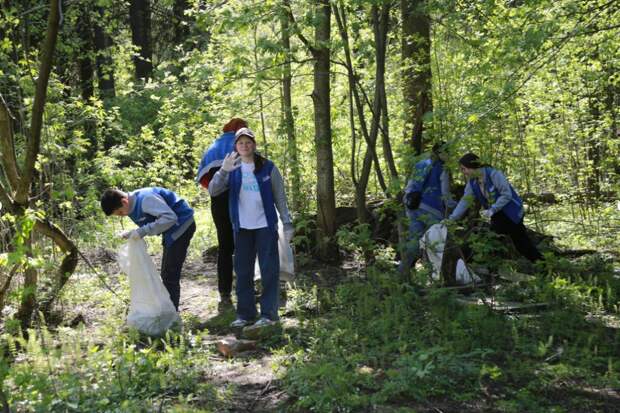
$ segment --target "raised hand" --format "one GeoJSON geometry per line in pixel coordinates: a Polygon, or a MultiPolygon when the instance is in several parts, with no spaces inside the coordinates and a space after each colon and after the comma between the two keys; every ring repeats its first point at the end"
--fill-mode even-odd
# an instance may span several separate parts
{"type": "Polygon", "coordinates": [[[223,161],[223,163],[221,168],[225,171],[230,172],[240,167],[241,165],[241,158],[240,158],[238,153],[236,152],[232,152],[228,154],[227,154],[223,161]]]}

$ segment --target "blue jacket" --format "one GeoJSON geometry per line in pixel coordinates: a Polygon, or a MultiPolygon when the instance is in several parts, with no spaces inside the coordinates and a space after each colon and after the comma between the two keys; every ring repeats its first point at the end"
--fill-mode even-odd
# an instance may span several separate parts
{"type": "Polygon", "coordinates": [[[159,195],[176,215],[177,219],[176,223],[162,233],[165,247],[169,247],[177,238],[183,234],[193,219],[194,211],[185,200],[177,196],[177,194],[169,190],[158,187],[151,187],[137,190],[131,193],[134,203],[133,209],[128,215],[133,222],[141,228],[157,220],[158,217],[147,213],[143,209],[142,204],[146,196],[155,195],[159,195]]]}
{"type": "MultiPolygon", "coordinates": [[[[277,233],[278,227],[278,219],[276,211],[272,187],[271,174],[274,167],[274,163],[266,159],[264,163],[259,171],[254,171],[259,188],[267,222],[268,227],[277,233]]],[[[241,168],[238,168],[229,173],[229,212],[234,233],[240,231],[239,208],[239,198],[242,182],[242,175],[241,168]]]]}
{"type": "Polygon", "coordinates": [[[521,199],[502,173],[494,168],[488,167],[482,169],[482,176],[488,197],[484,194],[480,185],[478,178],[473,178],[468,181],[463,196],[449,218],[452,220],[460,219],[465,213],[474,198],[478,200],[485,209],[489,209],[493,214],[501,211],[510,219],[515,223],[520,223],[524,215],[523,203],[521,199]]]}
{"type": "Polygon", "coordinates": [[[455,206],[450,193],[448,173],[444,171],[442,160],[435,160],[427,159],[416,163],[415,168],[414,175],[408,184],[405,190],[405,197],[414,192],[420,192],[421,196],[420,209],[424,210],[433,214],[440,218],[444,216],[447,207],[455,206]]]}
{"type": "Polygon", "coordinates": [[[197,173],[196,182],[200,182],[203,176],[211,169],[215,167],[221,167],[223,160],[227,154],[233,151],[235,132],[226,132],[219,136],[207,150],[203,155],[197,173]]]}
{"type": "Polygon", "coordinates": [[[514,189],[505,179],[501,173],[493,168],[489,167],[484,167],[484,178],[485,186],[489,196],[488,200],[482,192],[478,179],[473,178],[469,180],[474,195],[485,209],[491,209],[494,213],[501,211],[510,218],[513,222],[518,223],[522,220],[524,215],[523,202],[514,189]]]}

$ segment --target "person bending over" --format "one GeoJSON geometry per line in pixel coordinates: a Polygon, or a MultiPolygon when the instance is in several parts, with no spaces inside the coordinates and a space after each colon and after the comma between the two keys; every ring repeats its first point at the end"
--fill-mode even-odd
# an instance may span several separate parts
{"type": "Polygon", "coordinates": [[[161,268],[161,277],[164,285],[169,293],[172,302],[178,311],[180,296],[180,280],[182,267],[184,263],[189,245],[196,229],[193,210],[184,199],[180,198],[176,193],[161,187],[146,187],[128,193],[112,188],[105,190],[101,197],[101,207],[106,216],[128,216],[139,228],[124,232],[121,237],[127,239],[140,239],[148,235],[162,235],[163,253],[161,268]]]}

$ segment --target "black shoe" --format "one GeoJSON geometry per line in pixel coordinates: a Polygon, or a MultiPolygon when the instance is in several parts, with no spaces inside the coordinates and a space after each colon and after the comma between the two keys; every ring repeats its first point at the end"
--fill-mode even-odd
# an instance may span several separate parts
{"type": "Polygon", "coordinates": [[[235,308],[234,307],[232,300],[230,296],[221,296],[218,305],[218,312],[220,313],[224,313],[235,308]]]}

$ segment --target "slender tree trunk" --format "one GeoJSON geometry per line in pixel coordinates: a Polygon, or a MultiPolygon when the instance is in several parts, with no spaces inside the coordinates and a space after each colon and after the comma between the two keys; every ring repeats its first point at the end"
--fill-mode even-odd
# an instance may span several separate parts
{"type": "MultiPolygon", "coordinates": [[[[82,8],[78,19],[77,30],[80,40],[80,49],[78,61],[81,95],[85,104],[90,104],[91,100],[94,96],[94,73],[95,71],[91,54],[94,41],[90,23],[89,10],[82,8]]],[[[84,157],[88,160],[92,160],[97,152],[97,145],[96,124],[92,118],[86,118],[84,124],[84,135],[89,142],[89,146],[84,157]]]]}
{"type": "Polygon", "coordinates": [[[153,69],[152,64],[151,18],[150,0],[130,0],[130,25],[132,33],[132,44],[138,48],[139,56],[134,57],[135,73],[136,79],[143,79],[147,80],[151,78],[153,69]]]}
{"type": "MultiPolygon", "coordinates": [[[[29,264],[25,264],[23,288],[20,307],[16,316],[20,321],[23,332],[30,326],[32,315],[36,305],[38,274],[37,270],[29,264]]],[[[32,247],[32,234],[29,234],[27,239],[24,244],[26,251],[26,255],[29,259],[33,258],[32,247]]]]}
{"type": "Polygon", "coordinates": [[[91,25],[89,15],[89,11],[85,9],[81,9],[76,28],[80,40],[79,55],[78,60],[80,87],[82,99],[87,103],[94,95],[93,76],[94,72],[93,63],[91,57],[91,46],[93,42],[91,30],[90,29],[91,25]]]}
{"type": "Polygon", "coordinates": [[[358,221],[363,223],[368,221],[369,217],[366,205],[366,196],[367,188],[373,163],[383,190],[386,190],[382,172],[376,150],[376,143],[380,126],[383,101],[381,93],[384,87],[385,59],[390,6],[386,3],[381,8],[381,12],[376,4],[371,7],[371,19],[375,37],[376,53],[375,90],[371,107],[372,117],[370,131],[367,126],[364,113],[364,106],[360,96],[360,89],[352,62],[345,9],[343,5],[334,5],[334,13],[343,42],[350,89],[355,102],[361,130],[366,142],[367,148],[359,178],[357,180],[353,177],[356,188],[356,206],[358,221]]]}
{"type": "MultiPolygon", "coordinates": [[[[287,153],[290,160],[292,180],[292,201],[293,211],[301,211],[301,194],[300,190],[301,184],[300,172],[292,106],[292,79],[291,60],[292,56],[290,42],[290,24],[288,16],[285,11],[281,16],[281,38],[285,62],[283,66],[282,81],[283,98],[282,100],[285,130],[288,144],[287,153]]],[[[283,0],[283,7],[290,10],[290,0],[283,0]]]]}
{"type": "Polygon", "coordinates": [[[98,18],[94,25],[94,43],[96,54],[96,65],[98,80],[98,86],[100,97],[104,99],[115,97],[115,83],[113,63],[109,50],[112,45],[112,39],[105,31],[103,23],[104,15],[104,11],[102,7],[97,9],[98,18]]]}
{"type": "Polygon", "coordinates": [[[331,108],[330,93],[330,51],[331,11],[329,0],[317,0],[316,4],[317,10],[317,19],[315,31],[314,70],[314,88],[312,95],[314,108],[315,142],[317,161],[317,194],[318,214],[317,218],[318,230],[317,238],[319,250],[319,254],[323,259],[330,260],[337,258],[337,250],[334,246],[336,216],[334,182],[331,121],[330,112],[331,108]]]}
{"type": "Polygon", "coordinates": [[[187,38],[189,34],[189,27],[187,23],[187,19],[185,15],[185,10],[189,7],[188,0],[174,0],[173,8],[174,20],[174,41],[175,45],[182,45],[187,38]]]}
{"type": "MultiPolygon", "coordinates": [[[[269,157],[268,145],[266,133],[265,121],[264,110],[264,102],[261,85],[258,83],[259,112],[261,124],[261,130],[263,138],[263,153],[265,157],[269,157]]],[[[260,69],[258,53],[258,44],[257,33],[258,25],[255,25],[254,28],[254,54],[253,52],[255,69],[257,72],[261,70],[260,69]]]]}
{"type": "Polygon", "coordinates": [[[401,0],[402,30],[402,69],[405,121],[405,140],[409,142],[419,155],[422,150],[422,135],[424,128],[424,115],[432,110],[431,86],[430,48],[431,44],[430,35],[430,20],[424,8],[426,0],[401,0]]]}
{"type": "MultiPolygon", "coordinates": [[[[9,184],[7,186],[0,181],[0,201],[3,205],[3,209],[17,215],[18,219],[24,217],[24,212],[30,205],[30,190],[34,175],[35,166],[40,150],[40,143],[43,115],[46,99],[47,89],[57,37],[59,26],[59,2],[55,0],[50,0],[50,10],[48,16],[48,24],[44,42],[41,49],[41,57],[32,109],[30,132],[27,136],[23,166],[19,169],[15,153],[14,136],[12,131],[8,110],[3,102],[0,102],[0,151],[2,155],[0,159],[0,164],[9,184]]],[[[61,265],[59,278],[55,280],[57,286],[62,287],[73,272],[77,263],[77,249],[72,241],[56,226],[46,221],[38,220],[35,224],[35,230],[51,238],[55,243],[66,254],[61,265]]],[[[36,304],[37,274],[35,269],[31,267],[25,267],[25,292],[18,316],[25,328],[29,325],[36,304]]],[[[27,242],[27,254],[32,254],[30,237],[27,242]]],[[[52,292],[59,292],[58,288],[52,292]]]]}

